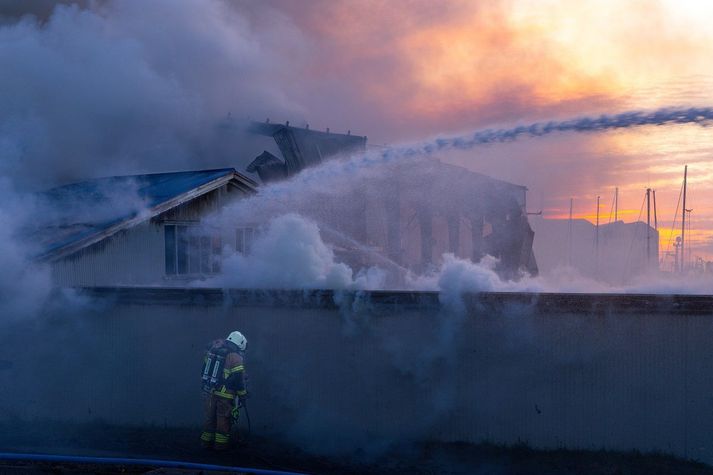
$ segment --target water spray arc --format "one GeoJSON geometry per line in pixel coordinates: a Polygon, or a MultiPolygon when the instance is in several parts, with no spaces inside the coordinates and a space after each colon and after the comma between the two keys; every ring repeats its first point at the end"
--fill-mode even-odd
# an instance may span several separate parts
{"type": "Polygon", "coordinates": [[[488,129],[461,136],[438,138],[414,148],[403,148],[403,154],[429,154],[450,149],[466,150],[479,145],[509,142],[527,137],[539,137],[558,132],[594,132],[643,126],[658,126],[676,124],[698,124],[705,125],[713,120],[713,106],[702,108],[664,108],[653,111],[633,111],[612,115],[603,115],[596,117],[583,117],[560,121],[537,122],[532,124],[500,129],[488,129]]]}
{"type": "MultiPolygon", "coordinates": [[[[524,138],[539,137],[557,132],[594,132],[650,125],[696,124],[704,127],[713,121],[713,106],[704,108],[676,109],[668,108],[645,112],[632,112],[594,117],[581,117],[558,122],[550,121],[495,130],[476,131],[463,136],[438,138],[425,142],[357,152],[342,159],[337,158],[321,162],[318,166],[307,167],[287,180],[270,183],[262,187],[256,195],[235,202],[221,211],[220,216],[229,221],[248,219],[256,214],[277,215],[294,212],[296,206],[295,197],[317,194],[323,198],[333,193],[338,194],[353,188],[355,183],[363,183],[383,177],[385,170],[397,170],[403,166],[410,166],[423,159],[451,150],[464,150],[487,144],[508,142],[524,138]],[[331,184],[327,189],[325,183],[331,184]]],[[[615,194],[614,219],[618,221],[618,188],[615,194]]],[[[566,261],[571,262],[569,249],[563,251],[567,252],[566,261]]]]}
{"type": "MultiPolygon", "coordinates": [[[[612,115],[603,115],[596,117],[581,117],[563,121],[553,121],[541,122],[500,129],[487,129],[460,136],[438,138],[418,144],[391,147],[355,155],[346,161],[333,161],[324,163],[320,166],[307,169],[285,182],[279,182],[263,188],[256,199],[278,199],[292,196],[295,188],[310,187],[320,188],[324,180],[341,178],[347,180],[353,178],[354,174],[404,160],[425,157],[451,150],[468,150],[481,145],[512,142],[519,139],[540,137],[558,132],[599,132],[615,129],[622,129],[643,126],[658,126],[678,124],[695,124],[706,126],[713,121],[713,107],[701,107],[697,108],[664,108],[652,111],[633,111],[612,115]]],[[[615,222],[618,218],[618,189],[617,187],[615,210],[615,222]]]]}

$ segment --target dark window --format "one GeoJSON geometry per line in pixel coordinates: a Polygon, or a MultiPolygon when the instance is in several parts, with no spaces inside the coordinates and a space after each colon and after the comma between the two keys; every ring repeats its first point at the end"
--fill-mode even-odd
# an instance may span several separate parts
{"type": "Polygon", "coordinates": [[[245,251],[243,251],[247,254],[251,252],[252,245],[253,241],[253,237],[254,233],[253,228],[245,228],[245,251]]]}
{"type": "Polygon", "coordinates": [[[220,261],[221,253],[221,240],[219,236],[213,236],[212,241],[212,267],[213,273],[219,273],[221,270],[221,259],[220,261]]]}
{"type": "Polygon", "coordinates": [[[221,272],[220,260],[222,248],[221,236],[208,234],[205,229],[198,226],[178,225],[164,225],[165,245],[165,263],[166,275],[203,275],[221,272]]]}
{"type": "Polygon", "coordinates": [[[249,254],[251,249],[254,235],[254,229],[246,226],[245,228],[236,228],[236,252],[244,254],[249,254]]]}
{"type": "Polygon", "coordinates": [[[244,231],[242,228],[238,228],[237,230],[236,228],[236,252],[240,253],[244,253],[245,242],[244,237],[244,231]]]}
{"type": "Polygon", "coordinates": [[[199,236],[192,233],[191,234],[189,229],[189,246],[188,250],[189,262],[189,269],[188,273],[193,274],[200,273],[200,245],[199,236]]]}
{"type": "Polygon", "coordinates": [[[187,226],[177,226],[177,274],[188,274],[188,245],[187,226]]]}
{"type": "Polygon", "coordinates": [[[211,273],[211,238],[208,236],[200,236],[200,263],[201,267],[200,272],[203,274],[207,274],[211,273]]]}
{"type": "Polygon", "coordinates": [[[164,226],[165,248],[165,271],[167,275],[176,275],[176,228],[173,224],[164,226]]]}

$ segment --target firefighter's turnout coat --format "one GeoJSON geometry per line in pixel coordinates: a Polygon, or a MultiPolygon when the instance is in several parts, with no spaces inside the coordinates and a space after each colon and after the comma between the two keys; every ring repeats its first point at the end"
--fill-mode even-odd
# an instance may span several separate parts
{"type": "Polygon", "coordinates": [[[239,353],[237,345],[227,340],[215,340],[208,347],[204,358],[203,379],[203,389],[206,393],[205,402],[205,421],[201,440],[203,447],[215,447],[218,451],[229,447],[232,420],[232,413],[235,403],[235,399],[245,397],[247,393],[245,385],[245,372],[243,356],[239,353]]]}

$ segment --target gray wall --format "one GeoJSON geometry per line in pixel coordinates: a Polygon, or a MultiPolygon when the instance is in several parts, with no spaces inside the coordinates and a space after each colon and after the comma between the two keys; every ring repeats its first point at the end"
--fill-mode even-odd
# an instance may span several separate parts
{"type": "Polygon", "coordinates": [[[52,263],[52,277],[55,285],[66,286],[127,285],[149,285],[162,283],[165,279],[165,252],[163,223],[148,221],[129,229],[122,231],[95,245],[52,263]]]}
{"type": "MultiPolygon", "coordinates": [[[[97,243],[82,249],[70,255],[51,262],[52,280],[55,285],[64,287],[87,286],[147,286],[151,285],[170,286],[185,286],[191,281],[205,277],[199,274],[166,276],[165,259],[165,224],[173,224],[198,226],[208,216],[230,203],[246,196],[244,191],[225,185],[210,192],[195,198],[154,218],[117,233],[97,243]]],[[[206,228],[205,234],[220,234],[224,248],[231,253],[236,251],[236,227],[255,227],[254,222],[234,222],[234,227],[226,226],[217,230],[206,228]]]]}
{"type": "Polygon", "coordinates": [[[249,339],[250,408],[254,432],[281,438],[321,451],[377,450],[390,442],[410,440],[525,442],[535,447],[661,451],[713,463],[713,351],[713,299],[706,297],[484,294],[441,305],[436,294],[412,293],[333,294],[329,292],[259,293],[169,289],[95,289],[49,308],[42,319],[11,323],[0,338],[0,418],[50,418],[78,421],[101,419],[120,424],[199,425],[201,420],[200,366],[203,348],[211,340],[239,328],[249,339]]]}

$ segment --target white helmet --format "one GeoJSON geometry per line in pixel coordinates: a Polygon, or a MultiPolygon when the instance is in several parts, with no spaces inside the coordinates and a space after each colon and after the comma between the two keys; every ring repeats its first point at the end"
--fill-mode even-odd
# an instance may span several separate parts
{"type": "Polygon", "coordinates": [[[240,351],[245,351],[247,346],[247,340],[241,332],[237,331],[232,331],[226,340],[232,342],[238,347],[240,351]]]}

